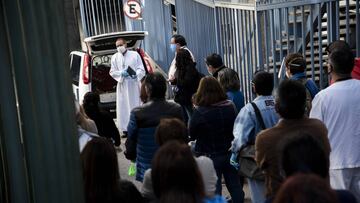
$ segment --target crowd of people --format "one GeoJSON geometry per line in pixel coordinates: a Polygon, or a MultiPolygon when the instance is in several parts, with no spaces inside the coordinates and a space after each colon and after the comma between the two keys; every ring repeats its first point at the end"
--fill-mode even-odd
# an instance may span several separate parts
{"type": "Polygon", "coordinates": [[[360,81],[353,78],[355,61],[352,51],[345,41],[336,41],[328,46],[327,72],[331,81],[330,86],[320,91],[315,82],[306,76],[306,59],[299,53],[289,54],[285,60],[287,78],[275,88],[273,74],[265,71],[256,71],[251,81],[252,88],[255,98],[247,104],[241,91],[238,73],[224,64],[220,55],[215,53],[208,56],[205,60],[209,76],[205,76],[197,70],[195,57],[188,48],[185,38],[180,35],[174,35],[170,42],[175,55],[171,65],[168,78],[157,72],[145,74],[143,66],[132,52],[126,50],[126,41],[122,38],[117,40],[118,53],[113,56],[110,74],[118,81],[117,94],[117,109],[118,129],[108,113],[99,109],[99,96],[95,93],[86,93],[82,107],[76,103],[80,147],[86,203],[110,202],[215,203],[229,202],[238,203],[244,202],[244,183],[248,183],[252,202],[257,203],[303,203],[308,202],[347,203],[360,202],[360,81]],[[120,177],[116,149],[121,143],[120,134],[127,134],[124,152],[126,159],[136,164],[136,180],[142,183],[140,188],[120,177]],[[166,100],[167,86],[173,90],[174,101],[166,100]],[[222,195],[223,181],[231,196],[226,200],[222,195]]]}

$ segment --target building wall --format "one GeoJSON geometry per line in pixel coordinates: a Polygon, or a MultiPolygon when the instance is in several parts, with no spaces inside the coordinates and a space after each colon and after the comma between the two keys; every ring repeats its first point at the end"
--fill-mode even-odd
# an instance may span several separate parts
{"type": "Polygon", "coordinates": [[[198,70],[204,73],[208,73],[205,65],[204,58],[210,54],[218,51],[217,46],[217,41],[215,21],[215,13],[214,8],[210,7],[198,2],[191,0],[176,0],[176,9],[178,33],[183,35],[187,39],[188,46],[195,56],[198,70]]]}
{"type": "Polygon", "coordinates": [[[145,39],[142,45],[145,50],[156,62],[166,73],[173,57],[169,49],[169,44],[172,30],[171,25],[170,7],[164,4],[162,0],[152,0],[151,3],[148,1],[142,1],[143,9],[142,20],[132,20],[126,17],[125,18],[126,26],[127,30],[143,30],[149,32],[145,39]]]}

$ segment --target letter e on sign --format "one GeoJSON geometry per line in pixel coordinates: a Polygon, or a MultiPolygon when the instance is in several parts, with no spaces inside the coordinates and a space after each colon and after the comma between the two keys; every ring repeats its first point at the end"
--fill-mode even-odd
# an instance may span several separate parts
{"type": "Polygon", "coordinates": [[[139,19],[141,18],[141,14],[142,10],[141,5],[138,0],[129,0],[125,3],[127,4],[124,4],[123,9],[126,16],[132,19],[139,19]]]}

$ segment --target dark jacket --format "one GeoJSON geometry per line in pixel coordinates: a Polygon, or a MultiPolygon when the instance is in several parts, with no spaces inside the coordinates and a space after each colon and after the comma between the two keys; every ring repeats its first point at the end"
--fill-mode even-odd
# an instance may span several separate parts
{"type": "Polygon", "coordinates": [[[173,83],[171,83],[177,87],[175,93],[174,91],[175,96],[174,101],[182,105],[191,105],[192,103],[191,98],[192,100],[192,95],[196,92],[199,84],[200,78],[201,80],[202,75],[196,70],[195,65],[190,65],[181,70],[177,69],[175,73],[175,79],[173,83]]]}
{"type": "Polygon", "coordinates": [[[183,116],[181,107],[177,104],[173,102],[169,102],[164,99],[158,100],[151,100],[145,104],[141,106],[137,107],[132,110],[130,114],[130,118],[127,130],[128,130],[128,139],[127,139],[125,155],[127,159],[132,160],[136,160],[137,171],[136,174],[136,180],[141,181],[143,180],[143,177],[146,170],[151,167],[151,162],[154,155],[158,147],[155,141],[154,132],[159,123],[161,118],[177,118],[183,121],[183,116]]]}
{"type": "Polygon", "coordinates": [[[119,146],[121,142],[119,132],[110,114],[104,111],[98,110],[96,109],[92,111],[86,108],[85,110],[87,115],[94,121],[98,130],[98,135],[104,137],[111,139],[114,141],[115,146],[119,146]]]}
{"type": "Polygon", "coordinates": [[[136,187],[132,182],[124,180],[121,180],[119,184],[118,189],[116,195],[115,201],[112,203],[141,203],[146,202],[136,187]]]}
{"type": "Polygon", "coordinates": [[[214,105],[207,107],[202,107],[202,106],[195,108],[190,122],[189,131],[191,140],[196,140],[195,151],[198,155],[211,154],[215,154],[228,153],[233,139],[233,128],[234,122],[236,118],[237,111],[234,104],[231,101],[227,100],[214,105]]]}
{"type": "Polygon", "coordinates": [[[218,77],[218,73],[222,70],[226,68],[227,68],[227,67],[223,65],[223,66],[220,67],[211,75],[217,79],[218,77]]]}
{"type": "Polygon", "coordinates": [[[316,139],[320,140],[327,156],[329,156],[331,150],[329,141],[328,136],[328,132],[326,127],[320,120],[309,118],[304,118],[298,119],[283,119],[278,122],[278,124],[271,128],[262,131],[257,135],[255,144],[256,154],[256,161],[259,166],[265,173],[266,195],[268,198],[274,196],[280,187],[280,186],[283,181],[283,177],[280,172],[279,168],[279,159],[280,161],[279,153],[281,142],[286,134],[287,139],[291,136],[296,136],[298,131],[301,130],[311,135],[316,139]]]}
{"type": "Polygon", "coordinates": [[[241,112],[239,111],[245,106],[244,97],[243,93],[240,91],[227,91],[226,93],[228,97],[228,99],[232,101],[235,105],[237,110],[237,112],[241,112]]]}

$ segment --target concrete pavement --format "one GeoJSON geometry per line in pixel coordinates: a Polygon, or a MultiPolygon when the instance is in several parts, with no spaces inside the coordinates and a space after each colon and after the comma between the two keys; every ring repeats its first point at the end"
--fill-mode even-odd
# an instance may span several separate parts
{"type": "MultiPolygon", "coordinates": [[[[135,180],[135,177],[132,177],[128,176],[128,169],[130,165],[130,161],[126,159],[123,152],[125,149],[124,142],[125,144],[126,138],[122,138],[121,141],[121,146],[120,146],[122,150],[121,153],[119,150],[117,151],[118,159],[120,174],[121,178],[127,180],[132,181],[136,186],[139,190],[140,190],[142,183],[138,181],[135,180]]],[[[244,187],[245,195],[245,203],[251,203],[249,190],[247,185],[246,183],[244,187]]],[[[225,185],[223,183],[223,196],[225,197],[229,196],[229,192],[227,190],[225,185]]]]}

